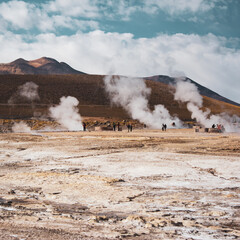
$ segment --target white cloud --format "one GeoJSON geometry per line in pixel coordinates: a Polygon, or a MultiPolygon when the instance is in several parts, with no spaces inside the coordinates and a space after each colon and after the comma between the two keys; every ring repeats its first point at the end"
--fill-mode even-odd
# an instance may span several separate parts
{"type": "Polygon", "coordinates": [[[51,17],[51,18],[47,16],[43,19],[45,20],[39,22],[39,29],[44,32],[52,31],[56,31],[56,29],[61,29],[63,28],[75,30],[77,29],[83,31],[88,29],[93,30],[100,28],[98,22],[91,20],[79,20],[68,16],[56,15],[55,15],[51,17]]]}
{"type": "Polygon", "coordinates": [[[239,64],[240,60],[240,50],[233,49],[225,47],[228,40],[224,38],[217,37],[211,34],[204,36],[179,34],[171,35],[160,35],[157,37],[148,39],[144,38],[138,39],[134,39],[132,34],[106,33],[99,31],[94,31],[86,34],[80,32],[71,36],[57,36],[53,34],[42,34],[35,37],[33,42],[27,43],[22,36],[13,34],[9,32],[0,36],[1,54],[1,62],[9,62],[17,58],[22,57],[30,60],[44,56],[53,57],[60,61],[65,61],[73,67],[81,71],[94,74],[106,74],[112,71],[117,74],[134,76],[169,75],[181,74],[179,72],[185,73],[187,77],[191,78],[201,84],[233,100],[240,102],[239,94],[240,84],[239,80],[240,72],[239,64]]]}
{"type": "Polygon", "coordinates": [[[58,12],[66,16],[80,17],[95,18],[99,16],[99,10],[96,4],[96,1],[86,0],[80,0],[82,1],[76,0],[54,0],[56,1],[51,1],[45,5],[45,11],[48,12],[58,12]]]}
{"type": "Polygon", "coordinates": [[[123,0],[116,1],[114,0],[62,0],[54,0],[43,3],[30,3],[23,1],[18,1],[15,0],[11,1],[0,3],[0,16],[1,24],[0,31],[9,27],[8,29],[17,30],[21,29],[26,30],[34,30],[46,32],[52,31],[57,32],[61,28],[68,28],[76,31],[90,29],[92,30],[99,29],[99,25],[98,21],[101,19],[110,20],[118,20],[129,21],[133,14],[139,12],[145,12],[149,14],[157,13],[161,10],[170,15],[169,20],[177,18],[183,21],[191,21],[195,22],[199,21],[199,13],[208,11],[214,7],[217,0],[208,1],[204,0],[148,0],[141,2],[135,2],[123,0]],[[185,16],[184,13],[191,13],[195,15],[185,16]]]}
{"type": "Polygon", "coordinates": [[[108,17],[111,18],[115,18],[117,17],[124,21],[128,21],[130,20],[130,16],[135,13],[142,10],[139,5],[134,4],[130,1],[121,0],[117,1],[111,0],[103,0],[105,7],[100,8],[102,12],[103,15],[108,17]],[[106,9],[109,8],[108,10],[106,9]]]}
{"type": "Polygon", "coordinates": [[[188,12],[195,13],[200,11],[203,12],[207,11],[211,9],[215,6],[214,1],[198,0],[160,0],[162,1],[156,0],[145,0],[145,9],[147,12],[151,12],[155,11],[159,9],[165,11],[171,15],[180,14],[188,12]]]}
{"type": "Polygon", "coordinates": [[[11,1],[6,3],[4,2],[0,4],[0,15],[5,22],[6,25],[6,23],[10,24],[13,28],[18,29],[22,28],[27,29],[31,28],[33,23],[32,20],[34,8],[34,5],[30,4],[25,3],[27,2],[21,1],[11,1]]]}
{"type": "Polygon", "coordinates": [[[93,20],[83,19],[80,20],[72,16],[91,17],[95,17],[98,15],[96,6],[91,6],[90,1],[86,0],[78,1],[67,1],[55,0],[57,1],[52,1],[47,4],[39,5],[29,3],[22,1],[13,1],[5,2],[0,4],[0,19],[1,21],[0,32],[2,32],[9,28],[15,30],[23,29],[24,30],[31,30],[35,29],[39,31],[46,32],[52,31],[57,32],[58,29],[65,28],[84,31],[84,30],[89,29],[93,30],[99,28],[98,22],[93,20]]]}

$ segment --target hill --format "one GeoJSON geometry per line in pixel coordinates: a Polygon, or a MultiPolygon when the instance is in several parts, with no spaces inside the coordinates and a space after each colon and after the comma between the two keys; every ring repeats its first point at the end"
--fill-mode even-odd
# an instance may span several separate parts
{"type": "Polygon", "coordinates": [[[29,61],[20,58],[10,63],[4,64],[0,64],[0,74],[31,74],[35,75],[42,74],[83,74],[85,73],[76,70],[71,67],[67,64],[63,62],[59,62],[54,59],[45,57],[43,57],[38,59],[29,61]]]}
{"type": "MultiPolygon", "coordinates": [[[[40,116],[44,115],[47,116],[49,107],[54,104],[59,104],[59,99],[63,96],[71,96],[76,97],[79,101],[79,110],[82,116],[89,117],[98,117],[111,118],[126,119],[130,117],[123,109],[112,105],[107,93],[105,91],[103,79],[105,77],[101,75],[75,74],[71,75],[15,75],[0,75],[0,118],[29,118],[35,115],[40,116]],[[18,87],[27,82],[33,82],[38,85],[39,99],[32,103],[26,102],[20,99],[15,104],[8,104],[8,100],[17,92],[18,87]]],[[[146,83],[152,90],[149,100],[150,107],[153,108],[154,105],[163,104],[169,111],[172,115],[176,115],[183,120],[191,120],[191,115],[186,108],[186,104],[181,104],[174,100],[173,93],[174,91],[172,86],[158,81],[157,82],[147,78],[146,83]]],[[[240,107],[235,105],[214,99],[210,97],[204,96],[204,107],[210,108],[213,113],[215,114],[223,112],[240,116],[240,107]]]]}
{"type": "MultiPolygon", "coordinates": [[[[189,78],[187,78],[188,81],[195,84],[197,87],[200,94],[207,97],[213,98],[213,99],[221,101],[235,105],[240,106],[240,104],[230,100],[209,89],[201,85],[189,78]]],[[[160,75],[156,75],[158,76],[154,76],[145,78],[146,79],[155,81],[163,83],[169,85],[174,85],[176,80],[177,79],[168,76],[160,75]]]]}

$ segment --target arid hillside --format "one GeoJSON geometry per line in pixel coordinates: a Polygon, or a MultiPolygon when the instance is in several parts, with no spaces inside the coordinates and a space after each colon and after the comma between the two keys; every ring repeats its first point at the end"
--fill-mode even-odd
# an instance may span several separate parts
{"type": "MultiPolygon", "coordinates": [[[[29,118],[33,116],[47,115],[49,106],[59,103],[59,99],[63,96],[71,96],[76,97],[79,101],[79,111],[82,116],[95,117],[115,118],[124,119],[129,118],[129,115],[122,108],[112,105],[107,93],[106,93],[103,80],[104,76],[97,75],[78,74],[74,75],[0,75],[0,118],[29,118]],[[8,103],[9,99],[17,92],[18,87],[27,82],[33,82],[38,85],[39,99],[32,102],[27,102],[23,99],[17,97],[13,104],[8,103]]],[[[172,86],[156,81],[150,80],[146,80],[147,86],[152,89],[149,101],[151,109],[155,104],[163,104],[169,111],[172,115],[176,115],[183,120],[191,120],[191,115],[186,108],[186,104],[181,104],[174,100],[173,96],[174,90],[172,86]]],[[[224,112],[240,116],[240,107],[235,105],[220,101],[204,96],[204,107],[210,108],[214,114],[224,112]]]]}
{"type": "Polygon", "coordinates": [[[63,62],[59,62],[56,60],[51,58],[45,57],[44,57],[34,60],[28,61],[24,59],[20,58],[12,62],[5,64],[4,63],[0,64],[0,74],[34,74],[32,75],[39,74],[83,74],[85,73],[76,70],[71,67],[67,64],[63,62]]]}

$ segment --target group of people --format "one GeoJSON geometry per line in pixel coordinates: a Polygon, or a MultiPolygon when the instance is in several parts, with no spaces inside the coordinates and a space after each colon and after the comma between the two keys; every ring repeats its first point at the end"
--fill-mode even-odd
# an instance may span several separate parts
{"type": "MultiPolygon", "coordinates": [[[[112,124],[112,130],[115,131],[122,131],[122,128],[119,122],[115,123],[114,121],[112,124]]],[[[133,125],[129,123],[127,125],[128,132],[132,132],[133,128],[133,125]]],[[[83,124],[83,131],[86,131],[87,129],[87,125],[84,121],[82,124],[83,124]]],[[[110,123],[108,126],[111,127],[110,123]]]]}
{"type": "Polygon", "coordinates": [[[132,132],[133,126],[130,124],[127,125],[128,131],[128,132],[132,132]]]}
{"type": "Polygon", "coordinates": [[[116,127],[117,127],[117,131],[121,131],[120,124],[118,121],[117,125],[114,121],[113,124],[113,131],[116,131],[116,127]]]}
{"type": "Polygon", "coordinates": [[[221,124],[216,124],[218,125],[213,124],[212,127],[213,128],[215,129],[216,127],[219,131],[220,132],[224,132],[225,129],[223,125],[221,124]]]}
{"type": "MultiPolygon", "coordinates": [[[[117,131],[115,130],[119,131],[123,130],[122,129],[119,122],[116,124],[114,121],[113,123],[113,131],[117,131]]],[[[133,128],[132,124],[128,123],[130,124],[127,124],[127,126],[128,132],[132,132],[133,128]]]]}

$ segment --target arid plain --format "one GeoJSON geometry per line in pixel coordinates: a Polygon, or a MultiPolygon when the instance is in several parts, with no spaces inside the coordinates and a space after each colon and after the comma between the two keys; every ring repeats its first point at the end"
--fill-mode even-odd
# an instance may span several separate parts
{"type": "Polygon", "coordinates": [[[163,132],[159,130],[139,129],[130,133],[125,130],[121,132],[106,131],[78,132],[40,132],[32,134],[22,133],[6,133],[0,134],[0,234],[2,240],[33,239],[190,239],[240,239],[240,163],[240,135],[228,133],[197,133],[190,129],[176,129],[163,132]]]}

